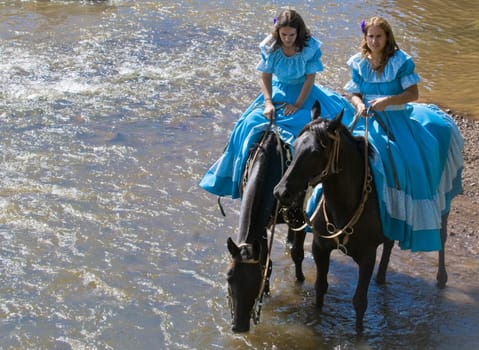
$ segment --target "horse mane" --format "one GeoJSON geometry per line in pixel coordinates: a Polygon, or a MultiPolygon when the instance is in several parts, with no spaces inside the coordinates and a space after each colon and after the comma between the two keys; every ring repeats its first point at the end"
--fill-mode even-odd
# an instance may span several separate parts
{"type": "Polygon", "coordinates": [[[264,158],[268,152],[272,152],[275,148],[277,152],[281,152],[281,145],[279,145],[275,142],[276,140],[274,133],[270,131],[267,131],[257,143],[252,146],[249,153],[252,155],[257,154],[255,155],[259,158],[264,158]]]}

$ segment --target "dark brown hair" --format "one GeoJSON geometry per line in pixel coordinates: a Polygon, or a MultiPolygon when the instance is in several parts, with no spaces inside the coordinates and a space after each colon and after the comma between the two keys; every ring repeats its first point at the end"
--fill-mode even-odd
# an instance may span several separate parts
{"type": "Polygon", "coordinates": [[[301,16],[294,10],[290,9],[281,11],[279,15],[274,19],[274,29],[272,35],[276,42],[275,41],[274,50],[280,47],[282,43],[279,33],[279,30],[284,27],[288,27],[295,28],[297,33],[295,44],[298,51],[301,51],[306,45],[307,47],[307,42],[311,36],[309,28],[307,28],[301,16]]]}

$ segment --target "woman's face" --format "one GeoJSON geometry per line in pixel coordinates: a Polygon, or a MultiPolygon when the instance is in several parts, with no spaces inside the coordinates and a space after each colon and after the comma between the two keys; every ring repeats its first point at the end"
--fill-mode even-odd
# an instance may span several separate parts
{"type": "Polygon", "coordinates": [[[380,27],[378,26],[372,26],[367,29],[366,39],[367,45],[373,54],[381,54],[385,46],[386,46],[387,38],[385,31],[380,27]]]}
{"type": "Polygon", "coordinates": [[[283,48],[290,48],[295,47],[295,44],[297,36],[297,31],[295,28],[289,27],[283,27],[279,29],[279,34],[282,44],[283,48]]]}

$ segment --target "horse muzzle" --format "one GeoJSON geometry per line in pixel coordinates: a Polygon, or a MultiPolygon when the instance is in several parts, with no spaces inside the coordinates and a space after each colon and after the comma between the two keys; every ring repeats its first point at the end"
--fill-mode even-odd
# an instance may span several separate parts
{"type": "Polygon", "coordinates": [[[250,328],[250,323],[248,319],[248,323],[239,325],[233,324],[232,329],[233,332],[238,333],[244,333],[249,332],[250,328]]]}

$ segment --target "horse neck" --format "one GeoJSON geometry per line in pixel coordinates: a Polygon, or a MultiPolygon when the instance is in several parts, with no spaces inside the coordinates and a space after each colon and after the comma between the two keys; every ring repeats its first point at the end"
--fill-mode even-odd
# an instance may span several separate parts
{"type": "Polygon", "coordinates": [[[348,215],[356,209],[361,199],[364,184],[365,168],[365,161],[363,152],[360,151],[356,143],[348,137],[343,135],[341,137],[338,164],[339,172],[326,177],[323,181],[323,194],[328,207],[332,212],[341,213],[348,215]]]}
{"type": "Polygon", "coordinates": [[[251,156],[256,158],[250,169],[248,179],[241,200],[238,242],[252,243],[256,239],[261,240],[267,226],[276,203],[273,193],[274,187],[281,177],[281,158],[276,146],[277,142],[274,134],[269,134],[265,139],[257,154],[253,151],[251,156]]]}

